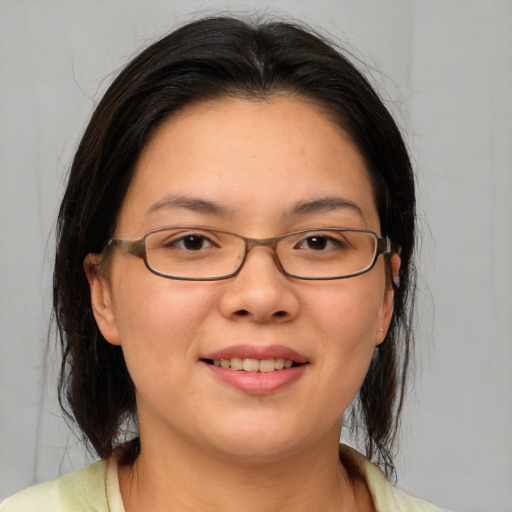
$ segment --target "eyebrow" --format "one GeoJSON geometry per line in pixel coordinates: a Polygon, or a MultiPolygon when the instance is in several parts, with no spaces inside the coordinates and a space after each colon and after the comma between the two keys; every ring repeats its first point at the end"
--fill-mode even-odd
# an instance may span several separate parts
{"type": "Polygon", "coordinates": [[[232,212],[224,207],[213,201],[200,198],[184,196],[170,196],[153,204],[147,211],[145,215],[147,216],[152,213],[162,210],[173,209],[184,209],[199,213],[214,215],[225,217],[229,216],[232,212]]]}
{"type": "Polygon", "coordinates": [[[292,216],[297,215],[305,215],[317,213],[321,213],[341,209],[350,209],[356,212],[361,217],[364,219],[364,215],[361,208],[357,204],[350,200],[336,196],[330,196],[309,201],[300,201],[291,209],[288,215],[292,216]]]}
{"type": "MultiPolygon", "coordinates": [[[[195,197],[183,196],[178,195],[167,197],[153,204],[147,211],[145,215],[147,216],[154,212],[172,209],[186,209],[194,212],[225,217],[233,216],[232,210],[226,208],[213,201],[195,197]]],[[[357,204],[350,200],[336,196],[331,196],[307,201],[300,201],[293,206],[289,211],[285,213],[284,217],[288,217],[320,213],[342,209],[349,209],[355,211],[358,215],[364,219],[364,215],[361,208],[357,204]]]]}

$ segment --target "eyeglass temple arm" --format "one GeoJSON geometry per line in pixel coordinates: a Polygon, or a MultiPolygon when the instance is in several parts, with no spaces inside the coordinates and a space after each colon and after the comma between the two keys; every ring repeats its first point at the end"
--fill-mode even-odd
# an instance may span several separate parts
{"type": "Polygon", "coordinates": [[[388,237],[383,237],[385,238],[380,238],[378,239],[377,248],[377,253],[380,254],[390,254],[393,250],[393,245],[391,241],[388,237]]]}
{"type": "Polygon", "coordinates": [[[113,246],[118,247],[121,251],[132,254],[139,257],[143,257],[145,251],[144,240],[142,239],[133,242],[124,240],[112,239],[107,243],[107,247],[111,247],[113,246]]]}

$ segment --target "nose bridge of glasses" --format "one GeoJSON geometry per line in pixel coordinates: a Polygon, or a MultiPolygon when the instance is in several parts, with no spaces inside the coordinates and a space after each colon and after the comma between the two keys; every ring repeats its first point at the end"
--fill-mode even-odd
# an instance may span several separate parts
{"type": "Polygon", "coordinates": [[[276,264],[279,269],[282,269],[282,265],[278,257],[277,252],[277,244],[281,237],[270,238],[262,239],[249,238],[245,237],[239,237],[242,238],[245,244],[245,251],[243,259],[240,263],[240,267],[244,264],[250,251],[254,248],[261,247],[268,247],[276,264]]]}
{"type": "Polygon", "coordinates": [[[269,247],[275,254],[276,252],[277,244],[279,239],[278,237],[272,238],[262,239],[246,238],[244,237],[246,248],[246,254],[255,247],[269,247]]]}

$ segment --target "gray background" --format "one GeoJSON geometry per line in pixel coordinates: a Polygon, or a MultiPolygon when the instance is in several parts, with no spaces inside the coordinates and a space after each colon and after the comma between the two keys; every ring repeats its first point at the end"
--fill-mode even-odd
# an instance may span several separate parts
{"type": "Polygon", "coordinates": [[[417,168],[422,239],[420,270],[416,384],[407,403],[398,465],[399,485],[412,493],[455,511],[500,512],[512,510],[512,275],[510,262],[512,251],[512,101],[512,2],[508,0],[380,0],[339,1],[317,0],[232,3],[225,1],[100,1],[0,0],[0,225],[1,241],[0,294],[0,497],[84,464],[84,452],[62,419],[55,400],[55,351],[45,355],[50,308],[54,220],[70,159],[94,105],[120,66],[139,49],[195,13],[228,8],[290,14],[341,39],[372,68],[368,71],[404,130],[417,168]]]}

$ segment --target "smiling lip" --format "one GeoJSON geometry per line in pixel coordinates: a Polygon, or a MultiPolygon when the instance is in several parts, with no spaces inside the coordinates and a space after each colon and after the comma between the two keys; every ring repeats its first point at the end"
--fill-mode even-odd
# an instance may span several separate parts
{"type": "Polygon", "coordinates": [[[215,376],[223,382],[246,393],[261,395],[276,392],[300,378],[307,367],[309,360],[301,354],[287,347],[279,345],[267,346],[239,345],[226,348],[201,358],[215,376]],[[284,368],[267,373],[258,371],[246,371],[217,366],[212,362],[222,360],[230,360],[234,358],[259,360],[272,359],[282,359],[292,361],[293,365],[288,368],[284,368]]]}
{"type": "Polygon", "coordinates": [[[260,359],[258,360],[266,359],[279,358],[292,360],[294,363],[301,364],[307,363],[309,361],[307,357],[288,347],[280,345],[263,346],[255,345],[238,345],[234,346],[231,346],[213,353],[201,357],[201,359],[216,360],[224,359],[241,358],[260,359]]]}

